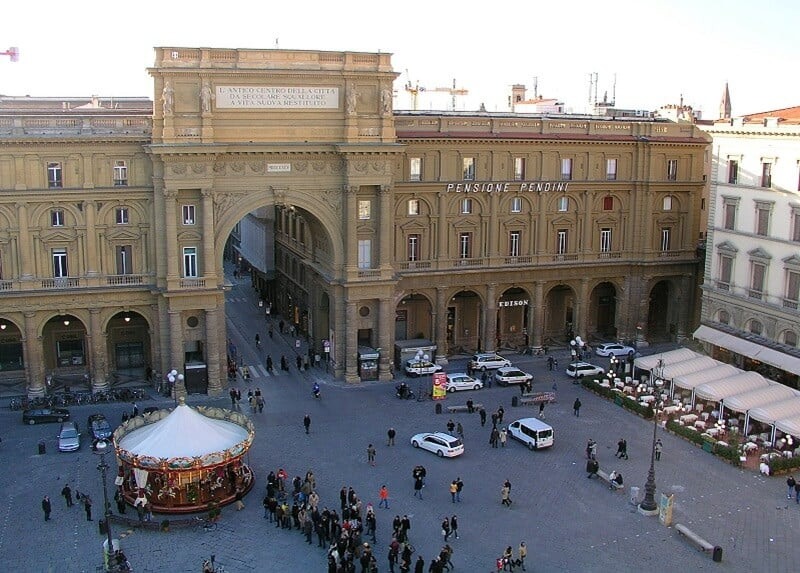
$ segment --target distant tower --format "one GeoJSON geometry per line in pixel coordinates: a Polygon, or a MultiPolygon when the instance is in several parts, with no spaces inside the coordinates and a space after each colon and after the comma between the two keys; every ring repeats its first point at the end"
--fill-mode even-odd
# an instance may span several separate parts
{"type": "Polygon", "coordinates": [[[515,109],[516,104],[523,102],[526,98],[526,89],[525,85],[521,84],[513,84],[512,87],[512,93],[510,99],[510,106],[512,113],[515,109]]]}
{"type": "Polygon", "coordinates": [[[729,91],[728,84],[726,81],[722,99],[720,104],[719,117],[721,119],[731,119],[731,107],[730,96],[729,91]]]}

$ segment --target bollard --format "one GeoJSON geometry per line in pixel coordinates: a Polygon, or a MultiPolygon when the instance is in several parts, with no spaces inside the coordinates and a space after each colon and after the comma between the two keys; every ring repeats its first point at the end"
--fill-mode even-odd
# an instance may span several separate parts
{"type": "Polygon", "coordinates": [[[717,562],[721,562],[722,560],[722,548],[719,546],[715,546],[713,549],[712,561],[717,562]]]}
{"type": "Polygon", "coordinates": [[[519,398],[516,396],[512,396],[512,400],[511,403],[512,407],[517,407],[519,404],[519,398]]]}
{"type": "Polygon", "coordinates": [[[38,454],[43,456],[46,452],[46,443],[43,439],[38,442],[38,454]]]}
{"type": "Polygon", "coordinates": [[[441,414],[442,412],[442,405],[441,403],[437,403],[435,406],[435,413],[437,414],[441,414]]]}

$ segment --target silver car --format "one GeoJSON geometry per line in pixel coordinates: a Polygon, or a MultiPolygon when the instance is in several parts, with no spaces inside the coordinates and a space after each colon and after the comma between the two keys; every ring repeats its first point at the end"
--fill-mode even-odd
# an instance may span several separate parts
{"type": "Polygon", "coordinates": [[[66,452],[76,451],[80,449],[80,435],[77,426],[74,422],[64,422],[61,426],[60,430],[57,436],[58,442],[58,447],[59,451],[66,452]]]}

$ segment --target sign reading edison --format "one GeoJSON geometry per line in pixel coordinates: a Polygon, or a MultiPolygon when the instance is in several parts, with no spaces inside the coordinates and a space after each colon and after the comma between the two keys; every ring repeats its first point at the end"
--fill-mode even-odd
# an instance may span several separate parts
{"type": "Polygon", "coordinates": [[[216,86],[216,108],[255,109],[339,109],[339,87],[289,87],[267,86],[216,86]]]}

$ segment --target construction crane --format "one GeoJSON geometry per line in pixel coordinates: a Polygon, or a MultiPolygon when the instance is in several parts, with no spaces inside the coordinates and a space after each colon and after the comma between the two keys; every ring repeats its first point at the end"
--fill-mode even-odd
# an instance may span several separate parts
{"type": "MultiPolygon", "coordinates": [[[[412,84],[410,77],[405,85],[405,90],[412,95],[412,105],[415,112],[418,108],[418,93],[428,91],[449,93],[451,96],[451,107],[454,112],[456,108],[456,97],[466,95],[470,92],[466,89],[456,87],[456,79],[453,79],[452,87],[438,87],[428,90],[424,86],[420,86],[418,81],[412,84]]],[[[406,70],[406,74],[408,75],[408,70],[406,70]]]]}
{"type": "Polygon", "coordinates": [[[18,60],[19,55],[19,51],[17,47],[10,47],[7,51],[1,52],[0,51],[0,55],[2,55],[9,56],[11,62],[17,62],[18,60]]]}

